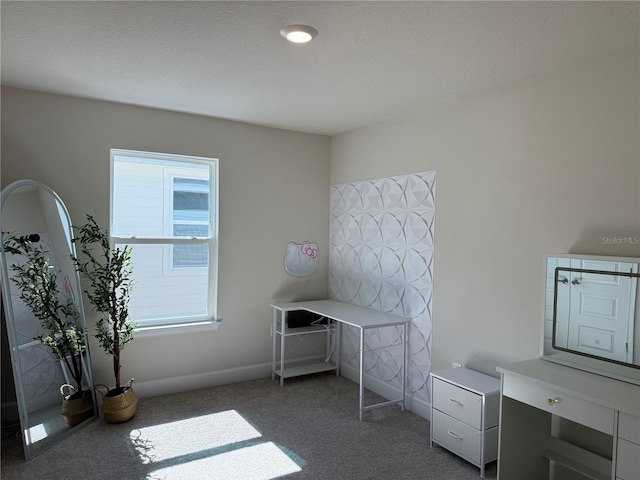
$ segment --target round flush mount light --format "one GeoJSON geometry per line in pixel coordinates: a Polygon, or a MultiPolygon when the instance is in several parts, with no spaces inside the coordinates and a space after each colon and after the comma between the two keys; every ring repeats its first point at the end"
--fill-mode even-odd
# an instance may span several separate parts
{"type": "Polygon", "coordinates": [[[319,33],[315,28],[305,25],[290,25],[285,27],[280,30],[281,35],[289,41],[295,43],[306,43],[313,39],[319,33]]]}

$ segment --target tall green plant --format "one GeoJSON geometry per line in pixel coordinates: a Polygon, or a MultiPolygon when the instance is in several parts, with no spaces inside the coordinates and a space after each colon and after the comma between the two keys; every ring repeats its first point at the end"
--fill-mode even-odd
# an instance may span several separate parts
{"type": "Polygon", "coordinates": [[[71,296],[63,297],[58,287],[60,271],[50,264],[48,251],[40,244],[35,244],[9,233],[3,235],[3,246],[5,253],[21,256],[26,260],[23,264],[15,263],[10,266],[13,273],[11,280],[20,291],[20,298],[39,320],[44,333],[34,338],[50,349],[55,358],[63,362],[76,383],[77,392],[82,392],[82,372],[81,357],[85,348],[85,337],[79,309],[71,296]]]}
{"type": "Polygon", "coordinates": [[[97,338],[101,347],[113,357],[113,370],[115,378],[115,390],[121,390],[120,365],[121,350],[133,339],[136,323],[129,315],[128,306],[134,282],[131,278],[133,266],[131,259],[131,247],[111,247],[108,231],[99,227],[92,215],[87,215],[87,223],[79,227],[73,227],[77,234],[73,241],[78,246],[82,256],[82,260],[74,257],[78,270],[90,283],[90,288],[85,291],[93,309],[102,315],[97,322],[97,338]]]}

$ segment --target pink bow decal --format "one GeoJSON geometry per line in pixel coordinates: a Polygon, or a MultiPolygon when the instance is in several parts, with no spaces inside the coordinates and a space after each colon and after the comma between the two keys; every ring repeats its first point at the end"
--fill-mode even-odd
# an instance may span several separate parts
{"type": "Polygon", "coordinates": [[[312,247],[309,242],[304,242],[301,246],[301,252],[306,255],[313,259],[317,257],[318,255],[318,249],[312,247]]]}

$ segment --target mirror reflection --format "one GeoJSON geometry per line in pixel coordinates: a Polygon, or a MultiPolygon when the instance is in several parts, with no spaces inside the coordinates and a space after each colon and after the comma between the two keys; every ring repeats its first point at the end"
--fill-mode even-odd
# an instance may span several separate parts
{"type": "Polygon", "coordinates": [[[544,343],[543,356],[580,363],[591,368],[603,369],[613,374],[634,378],[640,378],[636,372],[640,367],[640,298],[638,286],[640,260],[635,258],[578,256],[574,257],[560,257],[548,256],[547,261],[544,343]]]}
{"type": "Polygon", "coordinates": [[[63,203],[56,193],[45,185],[29,180],[21,180],[3,189],[1,199],[1,224],[2,296],[5,313],[8,344],[12,365],[14,385],[5,385],[11,378],[2,377],[2,389],[15,388],[25,457],[29,458],[67,436],[96,417],[97,413],[85,323],[79,279],[70,255],[75,253],[69,216],[63,203]]]}
{"type": "Polygon", "coordinates": [[[637,293],[637,274],[633,273],[633,264],[619,264],[625,270],[610,274],[597,270],[557,268],[555,276],[556,287],[554,332],[553,337],[555,348],[564,348],[602,357],[617,362],[640,365],[634,340],[634,333],[638,317],[636,305],[637,293]]]}

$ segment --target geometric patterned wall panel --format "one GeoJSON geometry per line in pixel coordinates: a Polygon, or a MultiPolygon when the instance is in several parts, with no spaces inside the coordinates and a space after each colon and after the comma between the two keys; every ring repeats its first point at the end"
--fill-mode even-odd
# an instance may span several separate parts
{"type": "MultiPolygon", "coordinates": [[[[430,403],[428,379],[431,368],[432,309],[436,172],[426,172],[330,186],[329,296],[333,299],[409,318],[407,393],[430,403]]],[[[401,332],[395,327],[368,330],[365,340],[365,374],[401,389],[402,352],[400,343],[401,332]]],[[[342,338],[342,361],[358,368],[359,332],[344,327],[342,338]]]]}

